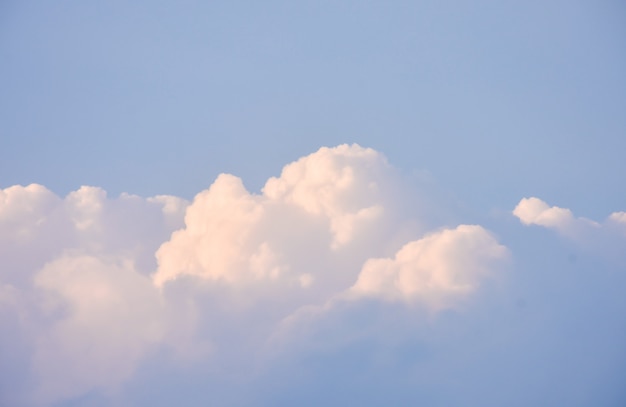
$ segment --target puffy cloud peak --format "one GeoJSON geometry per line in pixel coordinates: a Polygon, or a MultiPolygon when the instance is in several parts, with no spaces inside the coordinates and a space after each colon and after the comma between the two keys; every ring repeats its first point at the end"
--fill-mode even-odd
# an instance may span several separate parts
{"type": "MultiPolygon", "coordinates": [[[[262,279],[275,279],[298,261],[287,247],[293,246],[293,239],[297,239],[301,244],[316,247],[326,244],[331,250],[338,250],[352,242],[363,227],[381,219],[391,200],[397,198],[399,188],[393,188],[397,180],[381,153],[355,145],[343,145],[333,148],[323,148],[286,166],[279,177],[268,180],[261,194],[250,194],[244,187],[240,179],[231,175],[221,174],[209,189],[197,194],[185,217],[185,228],[174,233],[169,241],[163,244],[157,254],[159,268],[153,279],[158,286],[183,275],[191,275],[211,280],[219,280],[231,283],[262,279]],[[292,224],[285,224],[287,218],[292,224]]],[[[309,286],[314,278],[308,275],[298,279],[302,286],[309,286]]]]}
{"type": "Polygon", "coordinates": [[[538,225],[555,231],[591,252],[600,254],[615,261],[622,262],[626,261],[624,246],[626,233],[626,212],[614,212],[603,222],[598,222],[581,217],[574,216],[570,210],[554,206],[550,207],[546,202],[534,197],[522,199],[513,211],[514,215],[519,218],[522,223],[528,225],[538,225]]]}
{"type": "Polygon", "coordinates": [[[44,225],[47,219],[47,214],[60,204],[60,199],[53,193],[43,186],[36,184],[31,184],[27,186],[16,185],[4,189],[0,189],[0,224],[3,228],[0,232],[0,238],[23,240],[35,237],[44,225]]]}
{"type": "Polygon", "coordinates": [[[461,225],[454,229],[446,229],[408,243],[397,252],[394,258],[382,258],[370,259],[365,263],[356,283],[351,289],[351,293],[359,297],[373,297],[391,301],[419,302],[432,309],[436,310],[453,306],[477,288],[481,279],[489,275],[493,269],[493,263],[507,257],[508,250],[498,243],[494,237],[482,227],[475,225],[461,225]]]}
{"type": "Polygon", "coordinates": [[[271,267],[273,256],[271,249],[266,243],[253,241],[254,231],[264,214],[262,197],[251,195],[245,189],[241,180],[233,175],[221,174],[209,189],[198,194],[187,211],[185,217],[185,228],[173,233],[170,240],[162,245],[156,255],[160,266],[154,277],[155,284],[160,285],[182,274],[194,275],[202,278],[232,282],[242,279],[248,271],[257,276],[263,276],[265,269],[271,267]]]}
{"type": "Polygon", "coordinates": [[[609,220],[612,222],[626,226],[626,212],[621,211],[623,212],[617,212],[613,213],[609,216],[609,220]]]}
{"type": "Polygon", "coordinates": [[[280,201],[297,206],[312,214],[324,216],[329,219],[333,240],[332,246],[336,249],[350,242],[360,222],[374,219],[382,214],[384,209],[385,189],[396,181],[384,156],[374,150],[354,145],[343,145],[333,148],[322,148],[315,153],[300,159],[284,167],[280,177],[268,179],[263,191],[264,195],[271,200],[280,201]]]}
{"type": "Polygon", "coordinates": [[[514,209],[513,214],[518,217],[523,224],[528,225],[534,224],[547,227],[562,228],[566,227],[573,219],[573,215],[569,209],[562,208],[554,206],[550,207],[546,202],[534,197],[522,199],[514,209]]]}
{"type": "Polygon", "coordinates": [[[84,231],[96,227],[99,222],[101,213],[103,209],[106,198],[106,191],[100,188],[88,186],[81,186],[78,190],[70,193],[65,199],[69,214],[77,230],[84,231]]]}
{"type": "Polygon", "coordinates": [[[590,233],[594,230],[600,230],[609,227],[618,227],[626,225],[626,212],[615,212],[609,215],[604,223],[600,223],[581,217],[575,217],[569,209],[549,205],[541,199],[534,197],[529,198],[523,198],[518,204],[513,211],[513,215],[520,219],[521,222],[526,225],[537,225],[558,230],[560,232],[570,237],[581,237],[581,234],[590,233]]]}

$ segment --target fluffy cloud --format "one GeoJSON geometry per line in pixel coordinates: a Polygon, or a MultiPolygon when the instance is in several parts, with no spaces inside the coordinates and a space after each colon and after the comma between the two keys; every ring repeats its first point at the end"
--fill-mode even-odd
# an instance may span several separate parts
{"type": "Polygon", "coordinates": [[[483,279],[494,271],[494,263],[507,257],[507,249],[498,243],[490,233],[479,225],[461,225],[454,229],[448,229],[434,233],[421,239],[408,243],[399,250],[393,258],[368,259],[351,291],[355,296],[378,297],[390,301],[422,302],[428,307],[436,310],[451,307],[474,291],[483,279]]]}
{"type": "Polygon", "coordinates": [[[602,254],[613,258],[620,257],[626,260],[624,248],[624,237],[626,237],[626,212],[616,212],[609,215],[605,221],[599,222],[584,218],[574,216],[571,210],[550,205],[538,198],[532,197],[520,200],[513,213],[524,225],[537,225],[554,230],[563,236],[574,241],[580,246],[589,251],[602,254]]]}
{"type": "Polygon", "coordinates": [[[534,197],[522,199],[513,211],[514,215],[518,217],[522,223],[529,225],[534,224],[547,227],[551,227],[562,230],[571,225],[575,220],[570,210],[554,206],[550,207],[546,202],[534,197]]]}
{"type": "Polygon", "coordinates": [[[182,199],[169,196],[161,196],[145,199],[125,193],[116,199],[108,199],[105,191],[99,188],[83,186],[62,199],[41,185],[32,184],[28,186],[13,186],[0,191],[0,254],[4,260],[0,276],[5,281],[23,282],[48,261],[67,250],[77,250],[93,253],[128,255],[143,266],[154,263],[154,250],[176,228],[180,227],[187,203],[182,199]]]}
{"type": "MultiPolygon", "coordinates": [[[[197,195],[185,216],[186,227],[175,232],[170,239],[161,246],[156,255],[159,265],[154,281],[159,286],[182,275],[190,275],[210,280],[218,280],[230,283],[238,283],[249,280],[276,279],[285,271],[275,250],[276,243],[272,241],[271,219],[267,219],[273,209],[260,197],[248,193],[243,186],[241,180],[231,175],[224,174],[219,176],[209,189],[197,195]]],[[[274,211],[273,216],[279,215],[274,211]]]]}
{"type": "Polygon", "coordinates": [[[166,315],[160,298],[149,276],[155,265],[154,252],[173,230],[180,226],[187,203],[178,197],[160,196],[146,199],[126,194],[114,199],[108,199],[104,190],[94,187],[82,187],[62,199],[41,185],[32,184],[28,186],[13,186],[0,191],[0,310],[15,315],[18,319],[0,316],[0,324],[4,325],[2,344],[20,343],[31,357],[6,356],[15,363],[15,357],[22,365],[13,367],[15,372],[30,370],[32,386],[25,389],[20,399],[7,388],[0,400],[15,406],[38,401],[44,404],[86,393],[95,388],[113,389],[130,376],[138,360],[156,343],[165,337],[163,330],[166,315]]]}
{"type": "Polygon", "coordinates": [[[626,212],[614,212],[616,213],[612,213],[609,217],[609,220],[620,224],[626,224],[626,212]]]}
{"type": "MultiPolygon", "coordinates": [[[[506,237],[506,247],[482,225],[436,222],[424,190],[391,167],[381,153],[354,144],[322,149],[285,166],[280,175],[269,179],[259,193],[249,192],[238,177],[224,173],[190,202],[169,195],[146,198],[125,194],[112,199],[99,187],[82,187],[62,198],[40,185],[10,187],[0,191],[0,327],[0,367],[0,399],[0,403],[19,406],[67,401],[74,404],[92,397],[140,405],[142,385],[155,391],[182,382],[172,376],[202,372],[216,404],[225,400],[248,404],[236,395],[245,387],[268,397],[273,382],[296,383],[306,389],[306,377],[292,378],[306,365],[313,377],[334,376],[325,366],[414,369],[392,373],[427,394],[431,377],[457,373],[479,388],[484,385],[461,361],[483,361],[475,354],[507,360],[506,343],[525,353],[535,352],[551,359],[555,348],[531,334],[538,328],[557,344],[572,327],[563,316],[584,304],[595,317],[596,333],[610,333],[613,319],[603,325],[601,315],[612,315],[592,300],[620,282],[609,262],[600,263],[591,277],[583,266],[595,259],[581,256],[578,271],[563,279],[556,267],[548,267],[532,254],[516,259],[513,236],[506,237]],[[427,356],[412,364],[398,361],[411,360],[417,348],[427,356]],[[350,359],[352,346],[365,351],[350,359]],[[404,342],[411,342],[411,352],[399,350],[404,342]],[[503,279],[517,286],[490,284],[503,279]],[[514,264],[501,273],[502,264],[514,264]],[[10,355],[1,349],[16,349],[10,355]]],[[[616,252],[623,251],[624,212],[615,212],[603,223],[575,217],[569,209],[553,207],[536,198],[522,199],[513,212],[522,222],[552,229],[577,241],[612,241],[616,252]]],[[[576,348],[573,344],[556,353],[555,362],[567,361],[576,348]]],[[[580,347],[602,342],[597,337],[581,335],[580,347]]],[[[612,310],[626,310],[625,303],[610,295],[612,310]]],[[[605,362],[618,356],[608,348],[598,356],[605,362]]],[[[363,388],[377,388],[373,375],[361,383],[363,388]]],[[[614,370],[589,362],[606,376],[614,370]]],[[[346,378],[365,374],[345,367],[346,378]]],[[[460,386],[457,394],[473,395],[471,388],[460,386]]],[[[525,372],[522,357],[511,362],[525,372]]],[[[503,368],[491,359],[492,373],[503,368]]],[[[535,391],[542,386],[527,376],[535,391]]],[[[532,233],[518,226],[515,233],[532,233]]],[[[573,378],[567,382],[575,385],[583,382],[573,378]]],[[[396,391],[387,385],[380,391],[396,391]]]]}
{"type": "Polygon", "coordinates": [[[285,167],[280,177],[269,179],[261,194],[250,194],[238,177],[221,174],[209,189],[197,195],[185,216],[185,228],[174,233],[169,241],[163,244],[157,253],[159,268],[154,278],[157,284],[161,285],[182,275],[192,275],[206,279],[233,283],[250,280],[275,280],[280,276],[307,286],[315,281],[316,267],[293,267],[297,256],[309,258],[311,252],[322,251],[325,257],[333,256],[328,250],[338,252],[352,245],[366,245],[377,228],[381,238],[387,237],[393,224],[398,199],[403,195],[398,177],[379,152],[354,145],[344,145],[334,148],[324,148],[285,167]]]}
{"type": "Polygon", "coordinates": [[[65,255],[45,265],[35,278],[35,285],[44,297],[45,313],[49,314],[58,313],[62,315],[37,338],[33,361],[33,368],[39,382],[36,398],[44,402],[67,398],[91,391],[94,387],[107,390],[117,387],[131,376],[138,361],[164,338],[164,318],[163,305],[149,278],[137,273],[129,260],[110,261],[87,255],[65,255]]]}
{"type": "MultiPolygon", "coordinates": [[[[568,386],[594,395],[622,366],[617,344],[624,338],[614,317],[626,309],[620,292],[624,273],[615,273],[613,262],[581,253],[566,279],[550,256],[536,256],[541,244],[532,251],[506,235],[507,246],[523,254],[517,258],[484,226],[442,224],[422,188],[397,173],[381,153],[352,144],[333,148],[323,148],[288,165],[258,193],[248,192],[239,178],[224,173],[190,202],[169,195],[146,198],[125,194],[112,199],[99,187],[82,187],[61,198],[41,185],[15,186],[0,190],[0,391],[0,404],[20,406],[60,404],[118,403],[124,405],[175,403],[164,391],[179,393],[203,376],[202,399],[217,404],[296,404],[302,398],[288,389],[308,392],[311,404],[339,404],[340,400],[321,396],[336,393],[337,382],[352,394],[363,388],[365,399],[400,391],[412,400],[454,405],[468,397],[485,405],[501,405],[505,399],[475,396],[489,393],[487,384],[507,371],[500,359],[515,367],[524,384],[541,394],[542,378],[530,373],[527,355],[539,355],[533,364],[561,376],[568,386]],[[561,367],[578,354],[578,349],[604,344],[591,360],[582,360],[590,373],[577,376],[542,364],[546,359],[561,367]],[[568,333],[580,325],[569,315],[593,315],[588,333],[573,336],[568,333]],[[457,387],[441,377],[462,377],[457,387]],[[501,273],[503,263],[514,265],[501,273]],[[468,366],[487,366],[479,372],[468,366]],[[352,385],[345,377],[359,378],[352,385]]],[[[536,198],[522,199],[513,212],[523,223],[552,229],[586,247],[612,247],[612,253],[624,253],[625,212],[616,212],[601,223],[575,217],[569,209],[553,207],[536,198]]],[[[556,389],[553,398],[575,406],[577,400],[556,389]]],[[[509,389],[507,394],[523,394],[522,387],[509,389]]],[[[559,256],[550,244],[547,253],[559,256]]],[[[607,392],[610,401],[620,396],[607,392]]]]}
{"type": "Polygon", "coordinates": [[[332,235],[332,248],[337,249],[354,239],[360,225],[368,223],[383,215],[385,198],[392,194],[392,199],[396,195],[398,186],[392,170],[387,164],[385,159],[379,152],[354,145],[342,145],[335,148],[322,148],[318,152],[286,166],[279,178],[270,178],[263,189],[264,194],[268,199],[292,204],[308,213],[326,218],[329,222],[332,235]]]}

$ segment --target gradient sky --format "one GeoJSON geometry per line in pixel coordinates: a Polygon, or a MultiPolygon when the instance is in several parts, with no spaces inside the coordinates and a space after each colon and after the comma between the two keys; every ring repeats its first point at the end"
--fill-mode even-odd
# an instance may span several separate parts
{"type": "Polygon", "coordinates": [[[625,403],[626,351],[626,221],[626,6],[619,1],[469,2],[399,1],[134,2],[34,1],[0,1],[0,333],[13,332],[0,338],[0,404],[20,406],[297,405],[371,405],[488,406],[515,405],[620,406],[625,403]],[[100,303],[97,313],[81,293],[101,289],[124,300],[100,303]],[[471,284],[471,300],[461,300],[457,284],[471,284]],[[105,356],[77,361],[81,351],[105,356]],[[431,292],[418,287],[434,275],[431,292]],[[67,368],[69,380],[51,380],[67,368]],[[405,284],[391,287],[383,275],[405,284]]]}

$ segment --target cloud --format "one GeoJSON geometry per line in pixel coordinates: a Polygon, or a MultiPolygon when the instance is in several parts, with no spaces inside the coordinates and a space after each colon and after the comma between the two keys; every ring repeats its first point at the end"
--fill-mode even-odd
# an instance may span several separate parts
{"type": "Polygon", "coordinates": [[[566,228],[576,221],[573,216],[571,210],[558,207],[551,207],[543,201],[534,197],[522,199],[513,211],[514,215],[518,217],[522,223],[529,225],[534,224],[558,229],[562,230],[566,228]]]}
{"type": "Polygon", "coordinates": [[[393,258],[368,259],[356,282],[349,290],[358,297],[372,297],[392,301],[420,302],[432,309],[438,310],[450,307],[470,294],[480,285],[481,280],[490,275],[496,268],[494,263],[507,257],[507,249],[498,243],[490,233],[479,225],[461,225],[456,228],[439,231],[421,239],[408,243],[399,250],[393,258]]]}
{"type": "Polygon", "coordinates": [[[198,194],[186,213],[185,228],[174,233],[169,241],[163,244],[157,252],[159,266],[154,278],[157,286],[184,275],[191,275],[205,279],[234,283],[249,281],[288,279],[303,286],[315,284],[316,267],[294,267],[295,257],[304,257],[316,262],[311,254],[316,252],[327,258],[352,246],[367,245],[375,228],[381,236],[379,240],[388,236],[396,221],[394,212],[398,207],[397,201],[404,195],[399,178],[381,153],[355,145],[344,145],[334,148],[323,148],[286,166],[279,177],[269,178],[261,194],[253,194],[247,191],[239,178],[226,174],[220,175],[209,189],[198,194]]]}
{"type": "Polygon", "coordinates": [[[605,223],[607,227],[622,235],[622,236],[626,236],[626,212],[620,211],[622,212],[615,212],[610,215],[605,223]]]}
{"type": "Polygon", "coordinates": [[[58,313],[62,315],[37,338],[32,367],[39,382],[36,397],[44,403],[86,393],[95,388],[107,390],[117,387],[131,376],[138,361],[155,347],[164,337],[165,321],[162,302],[150,279],[136,272],[130,260],[108,261],[97,257],[85,255],[65,255],[45,265],[35,278],[35,286],[42,291],[46,313],[58,313]]]}
{"type": "Polygon", "coordinates": [[[5,261],[0,276],[5,281],[23,281],[48,261],[66,250],[74,249],[92,253],[117,254],[126,253],[143,265],[151,265],[154,261],[154,251],[169,235],[171,231],[181,226],[187,201],[171,196],[159,196],[146,199],[124,193],[117,199],[108,199],[105,191],[99,188],[83,186],[62,199],[41,185],[33,184],[28,186],[13,186],[0,191],[0,253],[5,261]]]}
{"type": "MultiPolygon", "coordinates": [[[[575,389],[587,384],[595,395],[600,387],[593,377],[607,379],[623,366],[615,344],[625,336],[614,329],[616,317],[626,306],[616,289],[623,280],[610,261],[598,263],[592,252],[581,252],[573,271],[558,263],[558,247],[549,241],[545,246],[523,237],[532,230],[519,227],[501,239],[482,225],[451,221],[435,209],[446,204],[429,195],[429,188],[397,172],[380,152],[352,144],[319,150],[288,164],[257,193],[248,191],[240,178],[224,173],[190,202],[173,196],[140,197],[126,193],[111,199],[102,188],[84,186],[61,198],[41,185],[15,186],[0,190],[0,381],[0,404],[22,406],[59,404],[170,405],[188,397],[216,404],[270,405],[297,404],[304,390],[311,405],[343,404],[341,399],[360,390],[363,403],[379,394],[398,394],[396,401],[416,400],[426,404],[459,405],[468,398],[482,405],[501,405],[512,397],[488,397],[489,382],[507,376],[507,362],[525,379],[520,386],[509,385],[506,396],[519,396],[526,385],[540,395],[541,380],[529,372],[543,367],[575,389]],[[576,357],[590,370],[574,377],[562,368],[579,349],[603,345],[593,360],[576,357]],[[595,331],[571,335],[580,325],[569,316],[578,314],[595,331]],[[541,360],[551,360],[555,368],[543,366],[541,360]],[[538,355],[529,366],[528,355],[538,355]]],[[[603,224],[575,217],[569,209],[552,207],[535,197],[522,200],[513,212],[522,222],[553,229],[577,242],[600,236],[623,250],[624,212],[615,212],[603,224]]],[[[557,388],[554,400],[573,401],[557,388]]],[[[538,398],[519,398],[536,405],[538,398]]]]}
{"type": "Polygon", "coordinates": [[[372,149],[362,148],[356,145],[342,145],[335,148],[322,148],[317,152],[288,165],[284,168],[280,177],[269,179],[263,190],[265,196],[272,201],[279,201],[294,205],[310,214],[321,216],[328,219],[332,236],[332,248],[337,249],[353,240],[360,224],[370,222],[381,216],[384,208],[386,194],[395,192],[393,188],[398,188],[392,169],[387,163],[383,155],[372,149]]]}
{"type": "Polygon", "coordinates": [[[626,224],[626,212],[625,212],[621,211],[623,212],[618,212],[612,213],[609,217],[610,220],[617,223],[622,224],[626,224]]]}
{"type": "Polygon", "coordinates": [[[624,248],[626,233],[626,212],[616,212],[609,215],[603,222],[599,222],[581,217],[576,217],[570,209],[551,206],[537,197],[522,198],[512,213],[525,225],[536,225],[554,230],[563,236],[573,241],[586,250],[616,259],[626,260],[624,248]]]}
{"type": "Polygon", "coordinates": [[[18,318],[0,317],[0,322],[6,329],[0,342],[5,345],[20,343],[25,356],[0,355],[0,362],[20,363],[12,369],[25,375],[19,387],[23,393],[19,397],[7,389],[1,389],[13,406],[39,401],[45,405],[55,400],[68,399],[95,389],[113,389],[130,377],[137,362],[149,351],[150,347],[165,337],[163,330],[167,315],[149,275],[155,267],[154,252],[173,230],[180,226],[187,203],[178,197],[160,196],[146,199],[126,194],[111,200],[101,188],[84,186],[62,198],[40,185],[33,184],[26,186],[13,186],[0,191],[0,309],[18,318]]]}
{"type": "Polygon", "coordinates": [[[210,348],[214,364],[225,366],[261,350],[283,320],[303,307],[320,305],[349,291],[356,302],[360,296],[420,301],[435,310],[456,304],[473,291],[489,273],[489,262],[504,255],[506,250],[481,226],[461,226],[436,232],[420,239],[429,225],[424,204],[429,197],[419,196],[380,152],[355,145],[324,148],[285,166],[280,176],[269,179],[259,195],[247,191],[238,177],[222,173],[208,189],[197,194],[192,203],[168,195],[146,198],[125,194],[111,200],[101,188],[84,186],[62,198],[40,185],[14,186],[0,191],[0,234],[2,255],[0,306],[23,315],[14,339],[23,338],[28,347],[32,392],[41,403],[72,398],[95,390],[106,393],[117,389],[130,379],[143,360],[166,345],[182,356],[205,358],[210,348]]]}

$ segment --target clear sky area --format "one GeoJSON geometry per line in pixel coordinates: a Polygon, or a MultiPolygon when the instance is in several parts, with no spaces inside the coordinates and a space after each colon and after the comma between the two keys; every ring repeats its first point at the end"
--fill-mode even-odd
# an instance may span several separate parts
{"type": "Polygon", "coordinates": [[[0,407],[185,406],[626,406],[626,5],[619,0],[495,2],[375,1],[32,1],[0,0],[0,407]]]}

